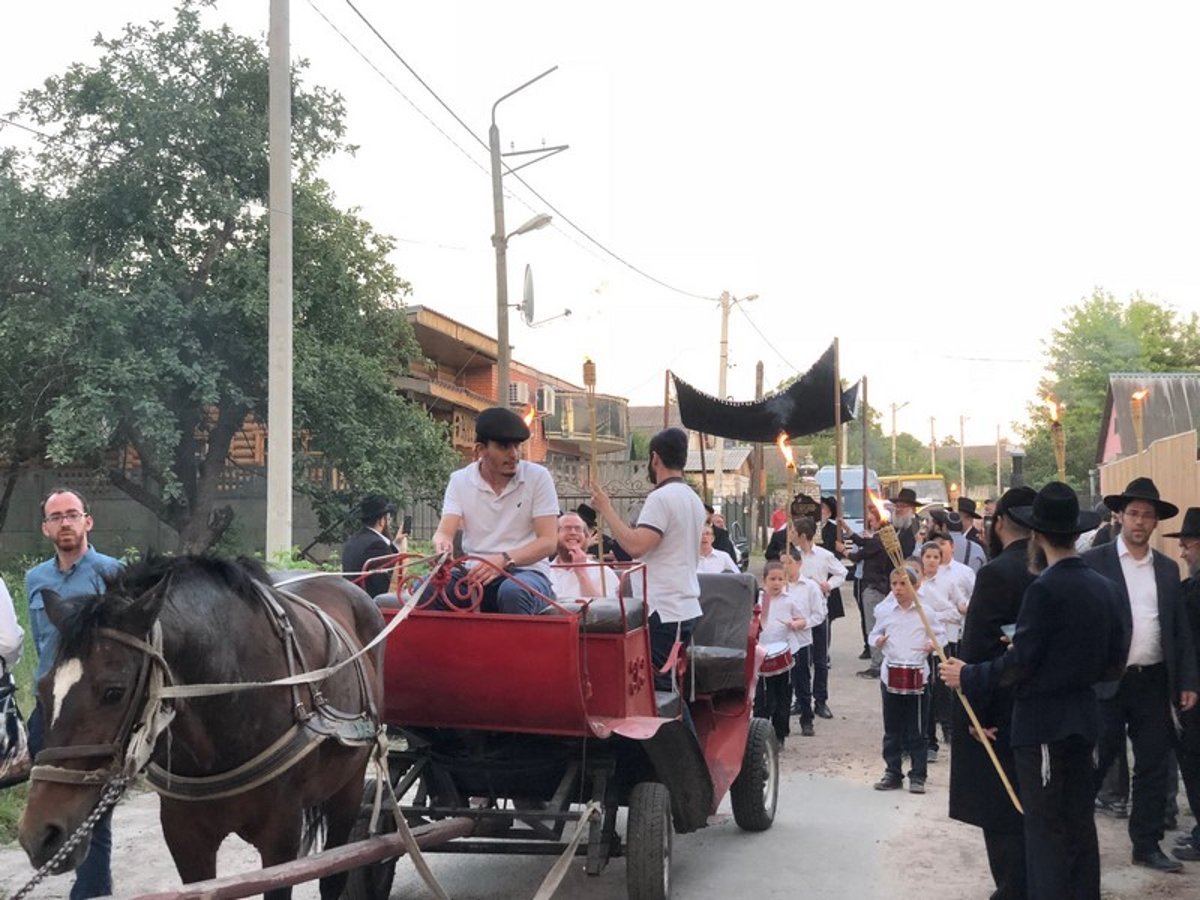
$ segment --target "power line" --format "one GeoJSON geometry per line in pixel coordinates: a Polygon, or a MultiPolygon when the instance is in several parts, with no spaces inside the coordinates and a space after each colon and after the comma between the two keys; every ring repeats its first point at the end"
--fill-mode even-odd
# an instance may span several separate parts
{"type": "MultiPolygon", "coordinates": [[[[603,243],[564,213],[511,168],[502,161],[505,170],[559,218],[614,260],[640,276],[668,290],[693,299],[711,301],[717,298],[679,288],[649,273],[630,262],[603,243]]],[[[462,127],[485,149],[490,149],[487,144],[416,71],[399,53],[366,16],[357,8],[352,0],[345,0],[351,9],[384,46],[454,119],[462,127]]]]}
{"type": "Polygon", "coordinates": [[[735,307],[740,311],[752,328],[767,345],[779,358],[783,362],[793,371],[800,372],[801,370],[785,357],[782,353],[759,328],[746,311],[743,303],[738,303],[735,307]]]}

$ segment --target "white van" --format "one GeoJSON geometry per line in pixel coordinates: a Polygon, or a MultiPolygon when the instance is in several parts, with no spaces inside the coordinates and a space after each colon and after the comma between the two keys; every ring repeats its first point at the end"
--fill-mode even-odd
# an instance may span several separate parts
{"type": "MultiPolygon", "coordinates": [[[[842,508],[839,512],[849,527],[858,533],[862,531],[864,513],[863,470],[861,466],[842,468],[842,508]]],[[[821,496],[834,496],[836,492],[836,468],[831,465],[820,467],[815,477],[820,489],[821,496]]],[[[877,496],[881,496],[880,483],[876,472],[872,469],[867,469],[867,487],[877,496]]]]}

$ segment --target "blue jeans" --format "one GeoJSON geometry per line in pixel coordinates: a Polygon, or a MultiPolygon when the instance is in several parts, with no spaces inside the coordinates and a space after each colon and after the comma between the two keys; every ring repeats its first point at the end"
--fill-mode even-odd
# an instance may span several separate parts
{"type": "MultiPolygon", "coordinates": [[[[70,900],[84,900],[112,895],[111,853],[112,849],[112,810],[110,809],[96,824],[92,830],[89,851],[83,862],[76,871],[76,878],[69,895],[70,900]]],[[[40,704],[34,708],[27,722],[30,752],[35,758],[44,746],[44,717],[40,704]]]]}
{"type": "MultiPolygon", "coordinates": [[[[527,588],[531,588],[548,597],[555,597],[548,578],[538,570],[526,569],[517,569],[512,574],[521,584],[511,578],[498,578],[484,587],[483,598],[479,608],[481,612],[537,615],[546,607],[545,603],[527,588]]],[[[445,592],[450,603],[466,607],[466,601],[459,602],[455,593],[458,582],[468,574],[466,568],[454,568],[445,592]]],[[[438,600],[429,608],[434,609],[447,609],[444,601],[438,600]]]]}

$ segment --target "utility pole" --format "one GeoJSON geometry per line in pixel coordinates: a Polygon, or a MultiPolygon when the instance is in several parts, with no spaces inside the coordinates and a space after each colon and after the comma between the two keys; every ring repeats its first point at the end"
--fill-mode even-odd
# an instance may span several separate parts
{"type": "Polygon", "coordinates": [[[960,491],[962,496],[967,496],[966,482],[965,477],[965,421],[967,417],[960,415],[960,439],[959,443],[960,469],[960,491]]]}
{"type": "MultiPolygon", "coordinates": [[[[757,541],[765,548],[765,539],[761,540],[758,531],[758,522],[765,522],[765,504],[760,505],[765,495],[765,472],[763,450],[763,443],[755,443],[751,456],[752,466],[750,484],[750,515],[748,533],[751,542],[757,541]]],[[[756,385],[755,398],[760,401],[763,397],[764,365],[761,360],[756,363],[756,385]]]]}
{"type": "Polygon", "coordinates": [[[289,0],[269,0],[269,228],[268,430],[267,473],[266,557],[270,561],[291,551],[292,542],[293,364],[293,334],[292,255],[291,112],[289,0]]]}
{"type": "Polygon", "coordinates": [[[930,443],[931,463],[931,474],[937,474],[936,461],[936,441],[935,418],[930,416],[930,433],[931,439],[930,443]]]}
{"type": "Polygon", "coordinates": [[[891,412],[891,464],[892,474],[897,474],[897,412],[907,406],[909,401],[899,404],[894,402],[890,404],[891,412]]]}
{"type": "MultiPolygon", "coordinates": [[[[742,298],[733,298],[728,291],[723,291],[719,299],[721,310],[721,321],[718,386],[718,399],[722,401],[726,400],[728,359],[728,325],[730,310],[738,302],[748,302],[757,298],[756,293],[742,298]]],[[[724,439],[717,435],[714,460],[714,499],[723,497],[724,439]]]]}

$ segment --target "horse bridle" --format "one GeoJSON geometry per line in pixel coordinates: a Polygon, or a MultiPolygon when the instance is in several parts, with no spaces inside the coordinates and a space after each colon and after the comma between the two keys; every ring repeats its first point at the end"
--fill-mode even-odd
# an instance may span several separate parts
{"type": "Polygon", "coordinates": [[[123,644],[139,651],[139,666],[134,688],[120,726],[113,741],[107,744],[77,745],[45,749],[38,753],[31,771],[31,780],[90,786],[103,785],[118,777],[131,778],[147,766],[157,738],[170,724],[174,711],[161,698],[162,683],[170,680],[170,671],[162,652],[162,627],[156,620],[146,640],[115,629],[104,627],[97,630],[98,636],[123,644]],[[75,759],[108,759],[108,764],[102,768],[72,769],[50,764],[75,759]]]}

